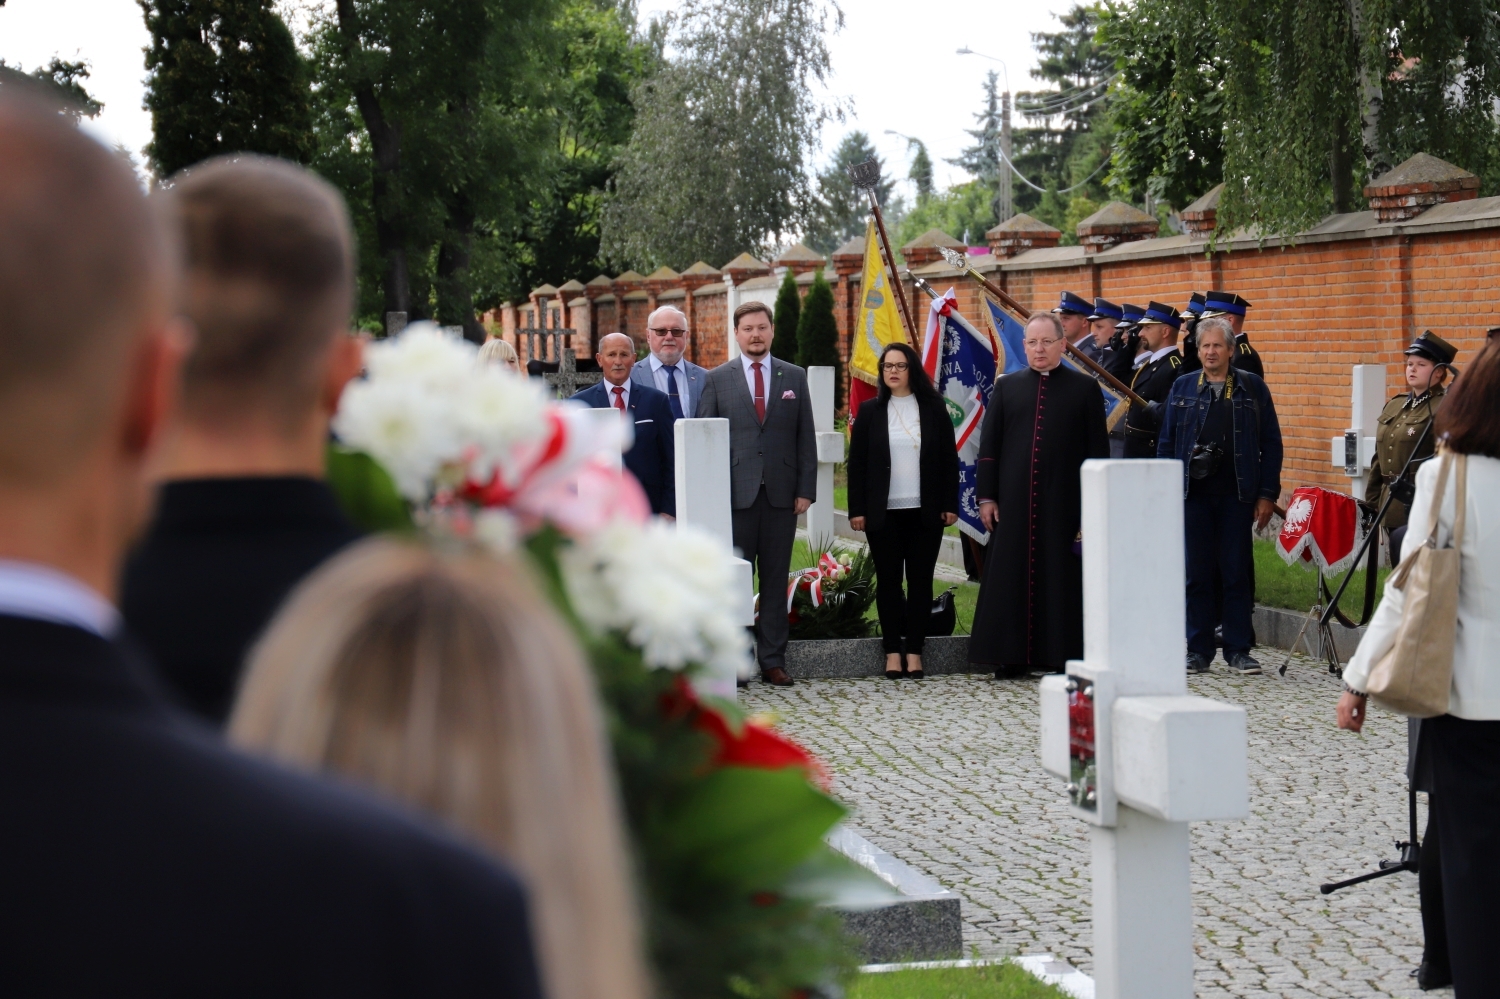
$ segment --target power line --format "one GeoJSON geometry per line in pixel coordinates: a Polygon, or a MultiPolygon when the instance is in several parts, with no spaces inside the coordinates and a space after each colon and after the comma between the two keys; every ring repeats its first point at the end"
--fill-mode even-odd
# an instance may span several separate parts
{"type": "MultiPolygon", "coordinates": [[[[1066,106],[1118,80],[1123,73],[1118,72],[1112,76],[1067,96],[1062,96],[1033,104],[1024,104],[1017,98],[1016,109],[1024,114],[1054,116],[1074,109],[1066,106]]],[[[1087,97],[1085,107],[1104,95],[1096,94],[1087,97]]]]}
{"type": "MultiPolygon", "coordinates": [[[[1048,192],[1047,188],[1040,187],[1029,180],[1014,164],[1003,152],[999,152],[1000,159],[1015,175],[1019,179],[1034,190],[1044,194],[1048,192]]],[[[1060,194],[1067,193],[1085,186],[1099,174],[1110,162],[1110,158],[1106,157],[1096,169],[1083,181],[1064,189],[1060,189],[1056,193],[1060,194]]]]}

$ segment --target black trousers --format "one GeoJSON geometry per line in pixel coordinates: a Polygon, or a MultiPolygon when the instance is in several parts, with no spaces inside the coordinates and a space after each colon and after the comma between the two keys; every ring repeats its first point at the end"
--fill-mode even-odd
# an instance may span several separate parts
{"type": "Polygon", "coordinates": [[[1424,749],[1430,753],[1433,780],[1432,803],[1439,831],[1437,850],[1440,857],[1445,930],[1456,999],[1493,999],[1500,996],[1500,979],[1495,976],[1492,963],[1496,943],[1495,902],[1500,896],[1500,720],[1471,721],[1448,715],[1422,721],[1424,749]]]}
{"type": "Polygon", "coordinates": [[[920,509],[887,510],[882,529],[865,532],[877,575],[876,601],[884,652],[903,652],[911,654],[922,655],[933,603],[933,574],[942,539],[942,525],[923,526],[920,509]],[[903,575],[906,583],[905,596],[902,591],[903,575]]]}
{"type": "Polygon", "coordinates": [[[1422,960],[1437,973],[1450,968],[1442,886],[1441,840],[1434,798],[1428,794],[1429,811],[1427,826],[1422,838],[1418,860],[1419,899],[1424,943],[1422,960]]]}
{"type": "Polygon", "coordinates": [[[777,508],[770,505],[763,485],[750,508],[732,510],[733,543],[759,576],[759,614],[756,625],[757,661],[762,674],[776,667],[785,667],[785,655],[789,631],[786,598],[789,568],[795,537],[797,517],[792,507],[777,508]]]}

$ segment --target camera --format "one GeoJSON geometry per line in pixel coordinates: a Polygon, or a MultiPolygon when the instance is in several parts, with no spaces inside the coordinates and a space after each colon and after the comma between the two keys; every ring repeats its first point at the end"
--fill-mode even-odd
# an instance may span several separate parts
{"type": "Polygon", "coordinates": [[[1200,480],[1213,476],[1219,469],[1225,454],[1224,450],[1213,444],[1195,444],[1189,458],[1188,465],[1188,473],[1191,479],[1200,480]]]}

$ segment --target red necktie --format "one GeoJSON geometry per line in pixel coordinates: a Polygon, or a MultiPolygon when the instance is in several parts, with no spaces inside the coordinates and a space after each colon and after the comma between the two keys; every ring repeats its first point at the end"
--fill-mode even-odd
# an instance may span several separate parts
{"type": "Polygon", "coordinates": [[[624,388],[620,386],[615,386],[612,390],[615,396],[614,408],[623,412],[626,408],[623,398],[624,388]]]}
{"type": "Polygon", "coordinates": [[[753,362],[752,367],[754,374],[754,402],[758,420],[763,423],[765,418],[766,406],[765,392],[761,366],[761,362],[753,362]]]}

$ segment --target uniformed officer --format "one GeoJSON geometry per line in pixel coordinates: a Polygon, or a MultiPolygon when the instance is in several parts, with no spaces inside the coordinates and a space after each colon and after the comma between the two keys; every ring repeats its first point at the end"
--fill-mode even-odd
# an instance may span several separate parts
{"type": "Polygon", "coordinates": [[[1103,344],[1086,341],[1090,331],[1089,317],[1093,311],[1093,306],[1089,301],[1069,291],[1063,291],[1061,295],[1059,305],[1051,311],[1058,316],[1067,342],[1082,352],[1091,359],[1097,361],[1103,350],[1103,344]]]}
{"type": "Polygon", "coordinates": [[[1365,496],[1366,502],[1378,509],[1390,492],[1395,495],[1381,524],[1388,531],[1392,564],[1399,562],[1408,516],[1408,505],[1414,493],[1416,468],[1435,452],[1435,436],[1427,427],[1438,409],[1444,394],[1447,370],[1439,365],[1451,364],[1458,352],[1451,344],[1430,331],[1424,331],[1406,349],[1405,379],[1407,390],[1388,401],[1378,419],[1375,451],[1365,496]],[[1407,477],[1396,483],[1409,458],[1414,459],[1407,477]]]}
{"type": "Polygon", "coordinates": [[[1235,347],[1231,362],[1234,367],[1249,371],[1264,379],[1264,371],[1261,357],[1249,341],[1243,329],[1245,319],[1250,303],[1236,294],[1222,291],[1209,291],[1205,297],[1204,308],[1200,318],[1222,316],[1230,322],[1235,334],[1235,347]]]}
{"type": "Polygon", "coordinates": [[[1136,370],[1129,384],[1134,392],[1146,400],[1147,406],[1132,403],[1125,420],[1124,458],[1155,458],[1157,454],[1157,436],[1162,420],[1162,410],[1173,383],[1182,372],[1182,359],[1176,343],[1182,323],[1180,311],[1170,306],[1151,301],[1140,321],[1140,338],[1149,354],[1148,360],[1136,370]]]}
{"type": "MultiPolygon", "coordinates": [[[[1108,342],[1108,353],[1100,363],[1119,381],[1128,384],[1140,355],[1139,322],[1145,311],[1143,307],[1129,303],[1120,306],[1122,316],[1108,342]]],[[[1123,435],[1123,423],[1117,429],[1123,435]]]]}
{"type": "Polygon", "coordinates": [[[1198,322],[1202,316],[1207,296],[1198,292],[1192,292],[1189,303],[1183,312],[1184,327],[1180,347],[1183,359],[1183,373],[1201,369],[1201,364],[1198,355],[1196,342],[1198,322]]]}
{"type": "Polygon", "coordinates": [[[1125,318],[1121,307],[1101,297],[1095,299],[1093,312],[1087,317],[1091,331],[1074,346],[1082,350],[1085,342],[1099,348],[1100,356],[1088,355],[1093,359],[1102,363],[1102,357],[1110,351],[1109,345],[1117,327],[1125,318]]]}

